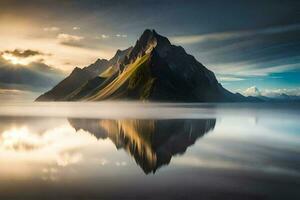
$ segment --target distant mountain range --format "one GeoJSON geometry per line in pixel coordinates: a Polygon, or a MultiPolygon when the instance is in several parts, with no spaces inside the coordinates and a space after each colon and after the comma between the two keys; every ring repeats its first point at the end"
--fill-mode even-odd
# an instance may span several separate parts
{"type": "Polygon", "coordinates": [[[265,93],[267,92],[261,92],[257,87],[253,86],[249,88],[243,93],[243,94],[249,98],[254,98],[262,100],[260,101],[271,102],[300,102],[300,96],[294,95],[289,95],[284,93],[276,92],[271,92],[265,93]]]}
{"type": "Polygon", "coordinates": [[[230,102],[253,101],[261,101],[261,99],[254,97],[245,97],[238,93],[232,93],[225,89],[217,80],[213,72],[209,70],[199,62],[192,56],[186,53],[184,49],[180,46],[172,45],[168,39],[160,35],[154,30],[145,30],[134,46],[124,50],[118,50],[114,56],[109,60],[103,59],[99,59],[94,63],[82,69],[76,67],[70,75],[60,82],[54,88],[38,97],[36,101],[84,101],[119,100],[136,100],[182,102],[230,102]]]}
{"type": "Polygon", "coordinates": [[[256,98],[266,102],[300,102],[300,96],[289,95],[282,93],[283,94],[279,94],[275,96],[265,96],[261,95],[257,96],[248,96],[248,98],[256,98]]]}

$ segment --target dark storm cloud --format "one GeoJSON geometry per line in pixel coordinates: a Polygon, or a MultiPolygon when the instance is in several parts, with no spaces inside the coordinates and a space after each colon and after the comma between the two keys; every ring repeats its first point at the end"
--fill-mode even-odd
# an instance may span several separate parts
{"type": "Polygon", "coordinates": [[[16,49],[12,51],[8,50],[1,52],[0,51],[0,55],[4,53],[10,54],[16,57],[19,57],[24,58],[34,56],[41,55],[45,55],[45,54],[39,51],[27,49],[28,50],[25,50],[16,49]]]}
{"type": "Polygon", "coordinates": [[[64,75],[62,72],[47,65],[43,63],[37,62],[30,63],[28,66],[18,65],[14,65],[5,60],[0,56],[0,88],[4,88],[15,89],[23,90],[23,89],[36,91],[51,87],[58,83],[62,79],[64,75]]]}

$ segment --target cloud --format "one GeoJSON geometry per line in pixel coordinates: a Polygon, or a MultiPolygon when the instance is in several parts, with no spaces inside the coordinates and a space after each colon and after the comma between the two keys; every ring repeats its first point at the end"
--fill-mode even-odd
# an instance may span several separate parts
{"type": "Polygon", "coordinates": [[[119,37],[125,38],[128,36],[125,34],[116,34],[116,37],[121,38],[119,37]]]}
{"type": "Polygon", "coordinates": [[[12,56],[23,58],[34,56],[41,55],[45,55],[45,54],[39,51],[29,49],[25,50],[16,49],[11,51],[9,50],[7,50],[0,53],[0,55],[7,54],[14,55],[12,56]]]}
{"type": "Polygon", "coordinates": [[[102,39],[106,39],[110,38],[110,36],[105,34],[102,34],[101,37],[102,39]]]}
{"type": "Polygon", "coordinates": [[[244,78],[229,76],[218,76],[218,80],[222,82],[236,81],[240,81],[245,80],[244,78]]]}
{"type": "Polygon", "coordinates": [[[300,66],[299,63],[287,63],[290,62],[294,62],[283,59],[276,60],[269,62],[259,62],[255,63],[255,61],[248,61],[231,63],[219,64],[220,65],[215,64],[209,68],[216,72],[218,76],[233,76],[238,78],[255,77],[260,77],[267,76],[274,73],[278,73],[297,70],[300,70],[300,66]]]}
{"type": "Polygon", "coordinates": [[[14,49],[16,50],[7,50],[0,52],[0,56],[4,59],[10,62],[15,65],[21,64],[22,65],[26,65],[33,62],[42,62],[43,59],[44,61],[44,56],[48,56],[52,54],[46,54],[42,52],[34,50],[28,49],[24,50],[18,49],[14,49]]]}
{"type": "Polygon", "coordinates": [[[241,36],[241,33],[235,32],[225,32],[221,33],[214,33],[197,35],[179,36],[170,38],[171,42],[177,44],[191,44],[204,42],[214,40],[223,40],[241,36]]]}
{"type": "Polygon", "coordinates": [[[57,38],[60,44],[71,46],[83,46],[83,44],[81,43],[84,39],[84,37],[76,35],[67,34],[63,33],[57,35],[57,38]]]}
{"type": "Polygon", "coordinates": [[[54,27],[44,27],[43,30],[47,32],[56,32],[60,30],[60,28],[58,27],[52,26],[54,27]]]}
{"type": "Polygon", "coordinates": [[[96,39],[101,39],[116,38],[127,38],[127,35],[125,34],[118,34],[110,36],[111,35],[106,34],[102,34],[101,37],[98,37],[97,35],[96,39]]]}
{"type": "Polygon", "coordinates": [[[0,89],[0,95],[5,94],[10,94],[14,95],[23,94],[27,92],[25,91],[14,89],[0,89]]]}
{"type": "Polygon", "coordinates": [[[272,66],[264,68],[259,69],[259,68],[250,69],[243,72],[238,73],[245,76],[247,75],[258,76],[265,76],[274,73],[284,72],[287,71],[300,69],[299,63],[294,63],[290,64],[285,64],[276,66],[272,66]]]}
{"type": "Polygon", "coordinates": [[[278,26],[261,29],[253,30],[231,31],[225,32],[207,33],[209,34],[191,35],[179,36],[171,37],[170,39],[173,43],[178,44],[189,44],[200,43],[210,41],[220,41],[224,40],[237,39],[241,38],[254,36],[259,35],[265,35],[276,34],[285,32],[294,31],[300,30],[300,24],[292,24],[294,25],[278,26]]]}
{"type": "Polygon", "coordinates": [[[80,30],[80,28],[81,27],[75,26],[71,29],[76,30],[80,30]]]}

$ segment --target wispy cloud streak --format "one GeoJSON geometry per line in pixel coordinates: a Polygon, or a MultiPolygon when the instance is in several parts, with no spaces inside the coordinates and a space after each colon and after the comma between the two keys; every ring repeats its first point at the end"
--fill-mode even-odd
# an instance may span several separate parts
{"type": "Polygon", "coordinates": [[[246,37],[250,37],[256,35],[265,35],[281,33],[285,32],[294,31],[300,30],[300,24],[292,24],[294,25],[281,26],[271,27],[263,29],[253,30],[232,31],[224,32],[210,33],[206,34],[194,35],[189,35],[172,37],[170,38],[173,43],[178,44],[191,44],[204,42],[211,41],[217,41],[235,39],[246,37]]]}

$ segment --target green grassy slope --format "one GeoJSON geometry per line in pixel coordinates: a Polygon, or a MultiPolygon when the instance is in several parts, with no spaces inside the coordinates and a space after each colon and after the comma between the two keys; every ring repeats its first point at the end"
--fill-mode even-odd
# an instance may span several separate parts
{"type": "Polygon", "coordinates": [[[126,95],[128,98],[133,97],[140,99],[144,99],[150,94],[151,86],[154,80],[151,76],[150,70],[148,66],[149,54],[147,54],[142,57],[137,59],[134,63],[128,65],[123,72],[112,81],[105,87],[99,91],[95,94],[85,99],[85,100],[90,101],[95,101],[99,100],[108,99],[108,98],[113,99],[117,97],[124,96],[126,95]]]}

